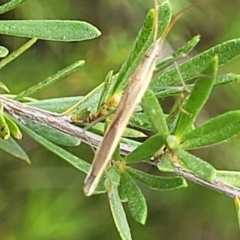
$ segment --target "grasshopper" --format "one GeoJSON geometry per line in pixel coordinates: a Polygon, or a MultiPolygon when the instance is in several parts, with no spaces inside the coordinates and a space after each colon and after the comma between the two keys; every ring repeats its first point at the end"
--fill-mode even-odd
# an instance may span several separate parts
{"type": "Polygon", "coordinates": [[[152,79],[156,64],[157,59],[159,58],[160,52],[162,48],[163,41],[175,22],[182,13],[183,11],[178,14],[173,20],[162,36],[157,40],[158,18],[158,5],[157,0],[154,0],[155,17],[154,24],[154,41],[147,50],[143,58],[139,64],[130,76],[129,79],[128,84],[115,113],[112,121],[95,155],[92,165],[84,183],[84,192],[86,196],[92,195],[96,188],[102,175],[108,164],[111,160],[115,150],[134,110],[136,106],[140,103],[152,79]]]}

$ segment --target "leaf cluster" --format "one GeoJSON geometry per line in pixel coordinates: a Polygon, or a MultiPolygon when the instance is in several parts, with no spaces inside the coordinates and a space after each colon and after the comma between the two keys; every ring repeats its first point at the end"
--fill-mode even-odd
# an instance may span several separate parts
{"type": "MultiPolygon", "coordinates": [[[[103,177],[95,193],[99,194],[107,192],[110,206],[115,223],[122,239],[132,239],[126,216],[122,204],[126,202],[132,216],[138,223],[145,224],[147,216],[147,204],[139,183],[149,188],[162,191],[175,190],[187,187],[187,181],[181,176],[176,176],[176,169],[182,169],[210,184],[220,181],[232,187],[240,187],[239,172],[223,171],[218,170],[207,161],[192,154],[189,150],[207,147],[226,141],[240,133],[240,110],[228,111],[214,118],[208,120],[199,126],[195,126],[195,122],[215,86],[239,81],[239,75],[231,73],[218,75],[218,66],[222,65],[240,55],[240,39],[233,39],[220,44],[184,61],[176,67],[175,63],[178,59],[183,58],[194,48],[199,41],[199,36],[195,36],[177,50],[169,57],[158,62],[156,66],[156,70],[150,86],[141,102],[137,107],[120,142],[134,145],[134,150],[126,154],[121,151],[121,143],[115,152],[113,165],[108,169],[108,174],[103,177]],[[155,165],[159,171],[159,175],[148,174],[135,168],[131,164],[140,162],[147,162],[155,165]],[[161,107],[160,100],[172,96],[176,96],[176,101],[170,112],[165,113],[161,107]],[[161,172],[169,172],[169,176],[161,176],[161,172]]],[[[102,117],[100,123],[87,125],[90,131],[103,135],[107,125],[123,94],[130,75],[139,63],[153,40],[155,12],[152,8],[148,13],[134,44],[132,51],[122,65],[118,73],[114,74],[111,70],[106,77],[105,81],[85,96],[38,100],[29,97],[37,91],[53,83],[83,66],[84,60],[79,60],[37,84],[16,95],[4,94],[5,97],[21,102],[31,107],[69,116],[74,123],[80,123],[83,129],[89,121],[102,117]]],[[[61,146],[76,146],[80,145],[80,140],[56,129],[51,126],[37,122],[27,116],[23,116],[19,119],[9,112],[4,111],[4,105],[0,101],[0,148],[21,159],[30,162],[27,155],[14,139],[22,139],[22,131],[44,147],[72,165],[77,169],[85,173],[89,172],[90,164],[69,152],[61,146]]],[[[0,46],[0,57],[4,57],[0,64],[0,69],[25,51],[39,39],[57,41],[80,41],[94,38],[100,35],[100,31],[88,23],[79,21],[41,20],[31,20],[15,21],[0,21],[0,33],[15,36],[33,38],[18,50],[8,55],[8,51],[4,46],[0,46]]],[[[160,5],[159,24],[158,34],[160,38],[169,25],[172,17],[171,5],[166,1],[160,5]]],[[[10,10],[21,4],[24,0],[12,0],[0,7],[0,14],[10,10]]],[[[239,215],[239,196],[235,196],[235,202],[239,215]]],[[[5,84],[1,82],[0,89],[9,92],[5,84]]]]}

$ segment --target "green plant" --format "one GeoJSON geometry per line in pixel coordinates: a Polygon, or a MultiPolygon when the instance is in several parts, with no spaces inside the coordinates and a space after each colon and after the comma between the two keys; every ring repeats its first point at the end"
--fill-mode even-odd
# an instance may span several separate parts
{"type": "MultiPolygon", "coordinates": [[[[221,84],[227,84],[238,80],[240,75],[230,74],[217,75],[218,66],[224,64],[240,54],[240,40],[236,39],[225,42],[210,49],[184,62],[176,68],[167,69],[176,59],[189,53],[200,40],[197,35],[174,53],[172,57],[164,60],[157,65],[156,75],[152,80],[150,88],[146,93],[141,104],[131,118],[130,126],[138,130],[127,134],[136,139],[121,138],[122,143],[116,151],[114,155],[115,162],[108,172],[108,177],[104,176],[97,189],[96,194],[108,192],[110,205],[116,225],[123,239],[132,239],[121,201],[127,202],[131,214],[136,221],[144,224],[147,216],[147,207],[145,199],[135,180],[140,182],[150,188],[164,191],[188,187],[185,178],[224,193],[234,199],[239,213],[239,172],[223,171],[216,170],[211,164],[191,154],[188,150],[201,148],[225,141],[238,134],[240,130],[239,110],[230,111],[216,117],[195,128],[193,125],[199,113],[211,93],[212,88],[221,84]],[[129,164],[144,161],[156,165],[161,172],[169,172],[174,174],[169,177],[151,175],[133,168],[129,164]],[[158,99],[181,94],[172,110],[165,115],[159,104],[158,99]],[[138,141],[138,137],[144,136],[147,140],[142,143],[138,141]],[[182,78],[187,86],[182,87],[182,78]],[[149,136],[143,132],[152,134],[149,136]]],[[[83,65],[84,61],[78,61],[40,83],[16,95],[5,94],[0,96],[1,106],[0,110],[1,135],[4,140],[0,139],[0,147],[15,156],[29,162],[28,156],[12,137],[21,138],[18,126],[27,134],[46,148],[65,160],[81,171],[87,173],[90,167],[88,163],[57,145],[76,146],[82,141],[97,147],[102,139],[97,133],[104,134],[105,123],[100,123],[87,125],[88,131],[84,124],[87,117],[96,118],[109,116],[116,106],[110,104],[124,92],[129,76],[139,63],[152,42],[153,34],[154,11],[150,10],[136,40],[133,50],[122,66],[118,74],[113,75],[111,71],[103,83],[84,97],[75,97],[39,100],[28,98],[34,92],[54,82],[83,65]],[[107,103],[107,115],[105,113],[104,103],[107,103]],[[79,127],[73,124],[77,122],[83,125],[79,127]],[[57,114],[65,111],[65,115],[57,114]]],[[[37,38],[48,40],[71,41],[78,41],[88,39],[99,35],[99,31],[86,23],[74,21],[4,21],[0,22],[0,33],[34,38],[20,49],[2,60],[0,68],[6,65],[12,58],[25,50],[35,42],[37,38]],[[55,29],[56,23],[59,28],[56,34],[48,34],[55,29]]],[[[165,1],[160,7],[159,36],[166,29],[171,19],[171,5],[165,1]]],[[[10,1],[16,6],[23,1],[10,1]]],[[[9,5],[5,5],[5,11],[10,9],[9,5]]],[[[2,83],[2,89],[7,90],[6,86],[2,83]]],[[[6,50],[2,55],[6,56],[6,50]]]]}

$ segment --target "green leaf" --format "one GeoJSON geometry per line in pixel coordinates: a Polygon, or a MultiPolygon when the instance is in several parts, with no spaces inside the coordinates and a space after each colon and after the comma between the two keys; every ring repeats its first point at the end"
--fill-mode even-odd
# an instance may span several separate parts
{"type": "Polygon", "coordinates": [[[222,85],[230,83],[237,82],[240,80],[240,75],[238,74],[229,73],[227,74],[221,75],[217,77],[214,83],[214,85],[219,86],[217,85],[222,85]]]}
{"type": "Polygon", "coordinates": [[[130,175],[126,172],[122,172],[121,176],[121,180],[119,190],[123,192],[121,195],[126,197],[128,199],[125,199],[128,203],[129,210],[133,218],[138,222],[142,224],[145,224],[147,216],[147,206],[146,201],[141,191],[135,182],[130,175]]]}
{"type": "Polygon", "coordinates": [[[8,55],[9,51],[6,47],[2,46],[0,46],[0,57],[3,58],[1,57],[6,57],[8,55]]]}
{"type": "Polygon", "coordinates": [[[174,166],[171,156],[168,154],[164,154],[160,159],[157,165],[158,169],[163,172],[174,172],[175,167],[174,166]]]}
{"type": "Polygon", "coordinates": [[[165,72],[159,76],[154,78],[151,82],[150,87],[154,92],[160,90],[164,87],[171,86],[181,82],[179,75],[180,71],[182,78],[185,82],[191,79],[196,76],[198,72],[202,72],[205,68],[207,63],[209,63],[213,57],[217,55],[219,60],[218,65],[222,65],[226,63],[236,57],[240,54],[240,39],[234,39],[225,42],[214,47],[209,49],[206,51],[179,65],[177,70],[175,68],[165,72]]]}
{"type": "Polygon", "coordinates": [[[180,138],[186,131],[192,125],[193,125],[199,113],[209,97],[212,90],[213,85],[217,72],[217,66],[218,62],[217,57],[214,57],[207,67],[206,68],[201,75],[203,75],[203,77],[199,77],[196,82],[189,96],[183,105],[183,109],[187,112],[181,112],[179,116],[175,132],[175,135],[180,138]]]}
{"type": "Polygon", "coordinates": [[[86,61],[80,60],[61,70],[55,74],[49,77],[43,81],[29,88],[18,94],[15,98],[15,100],[18,100],[24,97],[26,97],[45,87],[50,85],[51,84],[52,84],[61,78],[62,78],[77,70],[78,67],[82,67],[86,61]]]}
{"type": "Polygon", "coordinates": [[[149,159],[150,158],[163,146],[165,142],[165,138],[164,138],[160,135],[157,134],[149,138],[143,143],[142,144],[127,155],[124,160],[127,163],[134,163],[149,159]]]}
{"type": "Polygon", "coordinates": [[[152,129],[157,133],[163,137],[163,138],[170,134],[169,133],[169,132],[165,116],[158,100],[152,91],[148,90],[147,91],[142,100],[142,106],[145,113],[148,117],[152,126],[152,129]]]}
{"type": "Polygon", "coordinates": [[[11,0],[6,3],[0,6],[0,14],[2,14],[15,8],[19,5],[28,0],[11,0]]]}
{"type": "MultiPolygon", "coordinates": [[[[151,44],[153,39],[154,12],[152,8],[149,12],[135,42],[133,49],[127,59],[123,64],[118,74],[113,76],[109,87],[108,92],[105,98],[112,97],[114,93],[123,91],[128,81],[129,76],[139,63],[148,48],[151,44]]],[[[65,114],[70,115],[74,121],[78,121],[79,117],[79,113],[85,109],[89,110],[90,113],[93,113],[97,111],[97,106],[96,102],[99,102],[102,93],[103,83],[98,86],[89,93],[80,101],[71,107],[65,114]]],[[[171,7],[168,2],[164,2],[161,6],[160,16],[159,23],[159,27],[158,32],[160,36],[166,28],[170,21],[171,17],[171,7]]]]}
{"type": "Polygon", "coordinates": [[[87,174],[90,168],[90,164],[81,159],[74,155],[70,153],[58,146],[44,138],[39,135],[33,131],[23,125],[24,124],[19,123],[20,127],[32,138],[41,145],[45,148],[52,152],[64,160],[69,163],[77,169],[87,174]]]}
{"type": "Polygon", "coordinates": [[[152,130],[152,126],[151,122],[150,122],[148,117],[145,113],[141,112],[135,112],[131,117],[129,123],[132,126],[138,127],[149,130],[152,130]]]}
{"type": "Polygon", "coordinates": [[[238,222],[240,228],[240,201],[239,197],[235,196],[234,200],[237,212],[238,222]]]}
{"type": "Polygon", "coordinates": [[[39,135],[48,140],[54,143],[65,146],[76,146],[80,145],[80,140],[73,137],[64,133],[60,132],[60,131],[45,125],[35,122],[28,118],[24,118],[23,116],[24,125],[28,128],[32,130],[39,135]]]}
{"type": "Polygon", "coordinates": [[[113,165],[108,171],[107,174],[107,178],[105,180],[105,188],[110,190],[108,191],[110,191],[115,188],[115,189],[119,186],[120,182],[120,177],[121,173],[119,167],[117,165],[113,165]]]}
{"type": "Polygon", "coordinates": [[[15,138],[20,140],[21,138],[22,140],[22,134],[19,128],[15,122],[12,118],[11,116],[10,116],[6,113],[4,113],[4,117],[8,126],[11,136],[13,136],[15,138]]]}
{"type": "MultiPolygon", "coordinates": [[[[122,65],[115,80],[114,78],[115,83],[112,88],[110,95],[111,97],[115,93],[123,90],[126,86],[128,79],[130,75],[135,69],[143,58],[147,49],[151,45],[153,40],[154,24],[155,11],[152,8],[148,13],[141,29],[134,44],[134,46],[129,56],[126,60],[122,65]]],[[[159,6],[158,37],[161,36],[167,27],[171,19],[171,6],[169,2],[165,1],[159,6]]]]}
{"type": "Polygon", "coordinates": [[[145,185],[155,190],[174,190],[178,189],[185,188],[187,187],[187,183],[183,177],[178,176],[170,177],[166,177],[151,175],[135,169],[130,167],[127,167],[127,170],[131,176],[145,185]]]}
{"type": "MultiPolygon", "coordinates": [[[[238,74],[229,73],[227,74],[217,76],[215,80],[214,85],[215,86],[227,84],[237,82],[240,80],[240,75],[238,74]]],[[[155,96],[159,99],[160,98],[164,98],[177,95],[177,94],[182,93],[183,88],[181,87],[183,86],[169,86],[171,87],[166,87],[160,91],[159,92],[155,92],[155,96]]],[[[194,84],[188,84],[187,86],[186,84],[187,89],[192,90],[194,84]]]]}
{"type": "Polygon", "coordinates": [[[194,48],[198,43],[200,40],[200,36],[198,35],[196,35],[181,47],[177,49],[178,50],[173,53],[173,57],[183,57],[189,54],[194,48]]]}
{"type": "Polygon", "coordinates": [[[6,85],[2,82],[0,82],[0,89],[4,90],[5,92],[9,93],[10,91],[6,85]]]}
{"type": "Polygon", "coordinates": [[[83,110],[84,111],[89,110],[90,113],[96,112],[98,110],[97,108],[97,104],[95,103],[98,103],[102,93],[102,88],[103,84],[101,84],[99,85],[86,95],[80,100],[73,105],[62,114],[66,115],[70,115],[72,117],[73,121],[77,121],[76,122],[80,119],[81,120],[83,110]]]}
{"type": "Polygon", "coordinates": [[[32,101],[33,102],[28,102],[26,103],[27,105],[35,107],[53,112],[60,113],[64,112],[65,111],[70,108],[70,107],[84,97],[80,96],[75,96],[73,97],[64,97],[48,99],[32,101]]]}
{"type": "Polygon", "coordinates": [[[109,71],[104,81],[102,89],[102,92],[99,100],[97,109],[99,110],[101,106],[101,104],[105,101],[109,87],[110,87],[110,85],[113,75],[113,70],[109,71]]]}
{"type": "Polygon", "coordinates": [[[227,183],[237,187],[240,187],[240,172],[238,171],[233,171],[221,170],[217,170],[216,173],[216,179],[220,180],[227,183]]]}
{"type": "Polygon", "coordinates": [[[234,111],[230,111],[228,112],[218,116],[206,122],[200,126],[189,132],[183,135],[181,141],[182,139],[181,147],[188,150],[191,149],[195,149],[204,147],[216,144],[227,140],[239,134],[240,132],[240,110],[236,110],[234,111]]]}
{"type": "Polygon", "coordinates": [[[156,67],[155,73],[162,73],[160,72],[173,64],[173,63],[178,61],[179,60],[184,57],[191,52],[194,47],[196,46],[200,39],[199,35],[198,35],[194,37],[182,46],[175,51],[172,55],[173,56],[166,57],[163,59],[157,62],[156,67]]]}
{"type": "Polygon", "coordinates": [[[175,151],[175,155],[176,154],[178,158],[177,163],[181,164],[180,165],[188,170],[189,170],[201,178],[211,182],[215,179],[216,175],[216,171],[214,167],[212,165],[205,161],[183,150],[179,149],[180,150],[175,151]]]}
{"type": "Polygon", "coordinates": [[[94,38],[101,34],[97,28],[86,22],[81,21],[69,20],[2,20],[0,23],[0,33],[3,34],[21,37],[36,38],[44,40],[61,41],[67,42],[72,41],[81,41],[94,38]]]}
{"type": "Polygon", "coordinates": [[[0,62],[0,69],[1,69],[14,60],[18,57],[28,49],[34,44],[36,43],[37,39],[38,38],[33,38],[28,41],[15,51],[10,54],[0,62]]]}
{"type": "Polygon", "coordinates": [[[28,163],[30,163],[30,159],[29,158],[25,152],[11,136],[8,140],[4,140],[0,138],[0,148],[6,152],[18,158],[27,162],[28,163]]]}
{"type": "Polygon", "coordinates": [[[113,217],[115,224],[120,235],[122,239],[123,240],[130,240],[132,239],[130,230],[123,207],[121,203],[117,189],[111,189],[113,190],[109,191],[109,201],[110,207],[113,217]]]}
{"type": "Polygon", "coordinates": [[[5,140],[9,139],[10,135],[10,130],[8,124],[7,125],[6,120],[4,116],[4,106],[2,102],[0,100],[0,137],[5,140]]]}

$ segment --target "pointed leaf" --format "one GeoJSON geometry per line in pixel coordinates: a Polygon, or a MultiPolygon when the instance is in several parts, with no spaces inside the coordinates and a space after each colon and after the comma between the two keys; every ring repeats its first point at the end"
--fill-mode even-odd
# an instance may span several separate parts
{"type": "Polygon", "coordinates": [[[29,88],[18,94],[15,98],[15,100],[18,100],[24,97],[26,97],[47,86],[66,76],[77,70],[78,67],[82,67],[86,61],[80,60],[61,70],[55,74],[49,77],[43,81],[29,88]]]}
{"type": "Polygon", "coordinates": [[[149,138],[143,143],[142,144],[127,155],[124,160],[127,163],[134,163],[149,159],[150,158],[163,146],[165,142],[165,138],[157,134],[149,138]]]}
{"type": "Polygon", "coordinates": [[[19,5],[28,0],[11,0],[6,3],[0,6],[0,14],[2,14],[15,8],[19,5]]]}
{"type": "Polygon", "coordinates": [[[184,103],[183,108],[185,112],[181,112],[179,116],[175,132],[175,135],[180,138],[193,123],[194,123],[197,116],[206,102],[210,95],[217,72],[217,67],[218,61],[216,56],[212,60],[203,72],[203,77],[199,77],[191,91],[190,95],[184,103]]]}
{"type": "Polygon", "coordinates": [[[173,53],[173,57],[183,57],[189,54],[194,48],[198,43],[200,40],[200,36],[198,35],[196,35],[181,47],[177,49],[178,50],[173,53]]]}
{"type": "Polygon", "coordinates": [[[21,138],[22,140],[22,134],[19,128],[15,122],[12,118],[11,116],[10,116],[6,113],[4,113],[4,117],[8,126],[11,136],[13,136],[15,138],[20,140],[21,138]]]}
{"type": "Polygon", "coordinates": [[[141,191],[135,182],[130,175],[126,172],[122,172],[121,176],[121,180],[119,190],[123,192],[121,195],[125,196],[128,203],[129,210],[133,218],[138,222],[142,224],[145,224],[147,216],[147,206],[146,201],[141,191]]]}
{"type": "Polygon", "coordinates": [[[236,208],[238,220],[239,228],[240,226],[240,201],[239,197],[236,196],[234,199],[234,201],[236,208]]]}
{"type": "Polygon", "coordinates": [[[181,79],[179,77],[179,71],[181,75],[185,82],[193,78],[205,69],[206,65],[213,57],[217,55],[219,60],[218,64],[221,65],[240,55],[240,39],[233,39],[213,47],[187,61],[183,63],[178,66],[178,70],[175,68],[165,72],[159,76],[154,78],[151,82],[150,87],[154,92],[161,90],[165,86],[171,86],[181,82],[181,79]]]}
{"type": "Polygon", "coordinates": [[[237,74],[230,73],[226,74],[218,76],[217,77],[214,83],[214,85],[221,85],[230,83],[237,82],[240,80],[240,75],[238,74],[237,74]]]}
{"type": "Polygon", "coordinates": [[[185,188],[187,187],[187,183],[184,178],[179,176],[171,177],[165,177],[153,175],[148,174],[130,167],[128,167],[127,170],[132,177],[133,177],[145,185],[155,190],[174,190],[178,189],[185,188]]]}
{"type": "Polygon", "coordinates": [[[5,140],[9,139],[10,135],[10,132],[8,124],[7,125],[6,120],[4,116],[4,107],[2,102],[0,100],[0,137],[5,140]]]}
{"type": "Polygon", "coordinates": [[[113,75],[113,70],[112,70],[110,71],[109,71],[104,81],[103,87],[102,88],[102,92],[99,100],[97,109],[99,110],[101,106],[101,105],[106,99],[107,93],[109,89],[110,85],[113,75]]]}
{"type": "Polygon", "coordinates": [[[2,20],[0,23],[0,33],[3,34],[21,37],[36,38],[44,40],[61,41],[67,42],[72,41],[81,41],[94,38],[101,34],[97,28],[86,22],[81,21],[69,20],[2,20]]]}
{"type": "Polygon", "coordinates": [[[163,137],[165,137],[169,135],[169,132],[165,116],[161,107],[160,104],[152,91],[148,90],[145,94],[142,100],[142,106],[145,113],[148,117],[152,125],[153,130],[157,133],[163,137]]]}
{"type": "Polygon", "coordinates": [[[109,191],[109,201],[110,207],[113,217],[115,224],[120,235],[122,239],[123,240],[130,240],[132,239],[130,229],[127,220],[126,215],[124,211],[123,207],[121,203],[117,189],[111,189],[113,190],[109,191]]]}
{"type": "Polygon", "coordinates": [[[1,69],[14,60],[18,57],[33,45],[36,43],[37,39],[38,38],[33,38],[28,41],[15,51],[10,54],[2,60],[1,59],[0,65],[0,69],[1,69]]]}
{"type": "Polygon", "coordinates": [[[30,159],[29,158],[25,152],[19,145],[11,136],[8,140],[4,140],[0,138],[0,148],[3,150],[16,157],[27,162],[28,163],[30,163],[30,159]]]}
{"type": "Polygon", "coordinates": [[[182,139],[181,147],[185,149],[194,149],[208,146],[219,143],[223,141],[225,141],[239,134],[240,132],[240,110],[235,110],[237,111],[230,111],[214,118],[206,122],[200,126],[193,130],[183,135],[181,141],[182,139]]]}
{"type": "Polygon", "coordinates": [[[215,179],[216,175],[216,171],[214,167],[209,163],[187,152],[180,149],[175,152],[178,158],[177,162],[183,167],[192,172],[201,178],[211,182],[215,179]]]}

